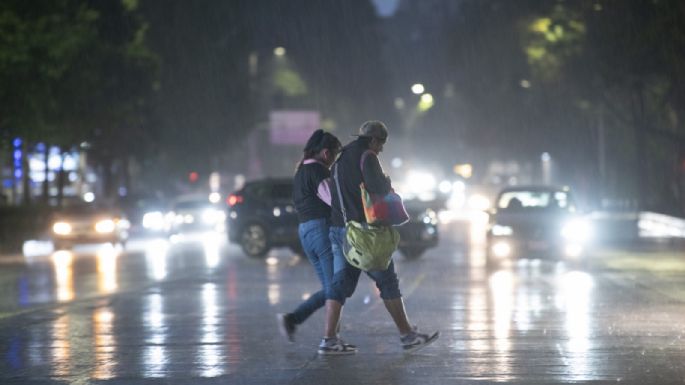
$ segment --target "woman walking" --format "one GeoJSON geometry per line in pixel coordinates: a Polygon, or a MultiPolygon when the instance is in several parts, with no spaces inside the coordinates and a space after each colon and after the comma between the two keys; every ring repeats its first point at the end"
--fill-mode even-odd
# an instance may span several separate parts
{"type": "MultiPolygon", "coordinates": [[[[319,129],[313,133],[305,145],[303,159],[298,165],[294,178],[293,193],[293,198],[299,221],[298,231],[301,244],[306,255],[313,266],[322,285],[322,289],[312,295],[300,305],[291,313],[279,314],[277,318],[280,331],[288,340],[292,341],[296,328],[318,309],[322,307],[329,296],[330,284],[333,274],[333,255],[329,236],[330,218],[331,214],[330,167],[335,161],[342,147],[341,142],[333,135],[319,129]]],[[[354,353],[355,349],[352,345],[343,345],[347,353],[354,353]]]]}

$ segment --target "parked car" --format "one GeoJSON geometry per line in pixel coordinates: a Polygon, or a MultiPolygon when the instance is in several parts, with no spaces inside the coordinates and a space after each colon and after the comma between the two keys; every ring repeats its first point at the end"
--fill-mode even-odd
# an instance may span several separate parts
{"type": "MultiPolygon", "coordinates": [[[[302,252],[298,234],[298,218],[292,199],[293,182],[291,178],[271,178],[249,182],[241,189],[231,194],[227,200],[229,207],[227,222],[229,242],[239,244],[247,256],[258,257],[265,256],[272,247],[289,247],[297,252],[302,252]]],[[[408,258],[418,258],[428,249],[438,244],[437,216],[434,211],[417,202],[417,204],[407,204],[407,209],[410,216],[410,222],[397,228],[401,236],[399,251],[408,258]]]]}
{"type": "Polygon", "coordinates": [[[578,260],[584,253],[591,234],[590,225],[579,212],[568,188],[559,188],[547,186],[517,186],[503,189],[496,198],[495,207],[491,212],[487,232],[487,264],[492,267],[507,259],[532,258],[545,258],[559,260],[569,259],[578,260]]]}
{"type": "Polygon", "coordinates": [[[104,207],[84,202],[80,202],[68,205],[53,214],[50,230],[52,241],[55,249],[70,249],[74,244],[101,243],[107,242],[124,245],[128,238],[129,221],[119,209],[110,207],[104,207]]]}

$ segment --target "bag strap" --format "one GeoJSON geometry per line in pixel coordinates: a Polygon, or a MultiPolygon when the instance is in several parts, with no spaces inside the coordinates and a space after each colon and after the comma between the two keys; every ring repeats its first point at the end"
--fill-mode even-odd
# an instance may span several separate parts
{"type": "Polygon", "coordinates": [[[334,166],[334,178],[336,186],[343,218],[345,223],[347,223],[347,219],[346,212],[344,205],[338,177],[338,163],[336,162],[334,166]]]}

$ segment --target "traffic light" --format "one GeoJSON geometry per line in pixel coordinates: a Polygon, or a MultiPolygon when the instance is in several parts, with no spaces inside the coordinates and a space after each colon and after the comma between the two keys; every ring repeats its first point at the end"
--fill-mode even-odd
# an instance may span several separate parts
{"type": "Polygon", "coordinates": [[[188,178],[191,183],[193,183],[197,182],[199,178],[199,174],[197,172],[193,171],[191,173],[190,171],[188,178]]]}

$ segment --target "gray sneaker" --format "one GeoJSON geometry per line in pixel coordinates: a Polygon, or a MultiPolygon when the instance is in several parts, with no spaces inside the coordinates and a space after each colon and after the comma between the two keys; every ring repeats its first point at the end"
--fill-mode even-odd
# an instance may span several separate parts
{"type": "Polygon", "coordinates": [[[296,325],[292,322],[287,314],[283,313],[276,314],[278,328],[281,335],[287,339],[291,344],[294,340],[294,334],[296,329],[296,325]]]}
{"type": "Polygon", "coordinates": [[[318,354],[323,355],[344,355],[355,354],[357,350],[356,346],[350,344],[346,344],[342,339],[335,337],[333,338],[326,338],[322,339],[318,349],[318,354]]]}
{"type": "Polygon", "coordinates": [[[410,333],[406,335],[401,337],[401,342],[405,353],[412,353],[417,351],[429,345],[438,339],[439,335],[440,335],[439,331],[436,331],[431,334],[423,334],[418,332],[415,327],[410,333]]]}

